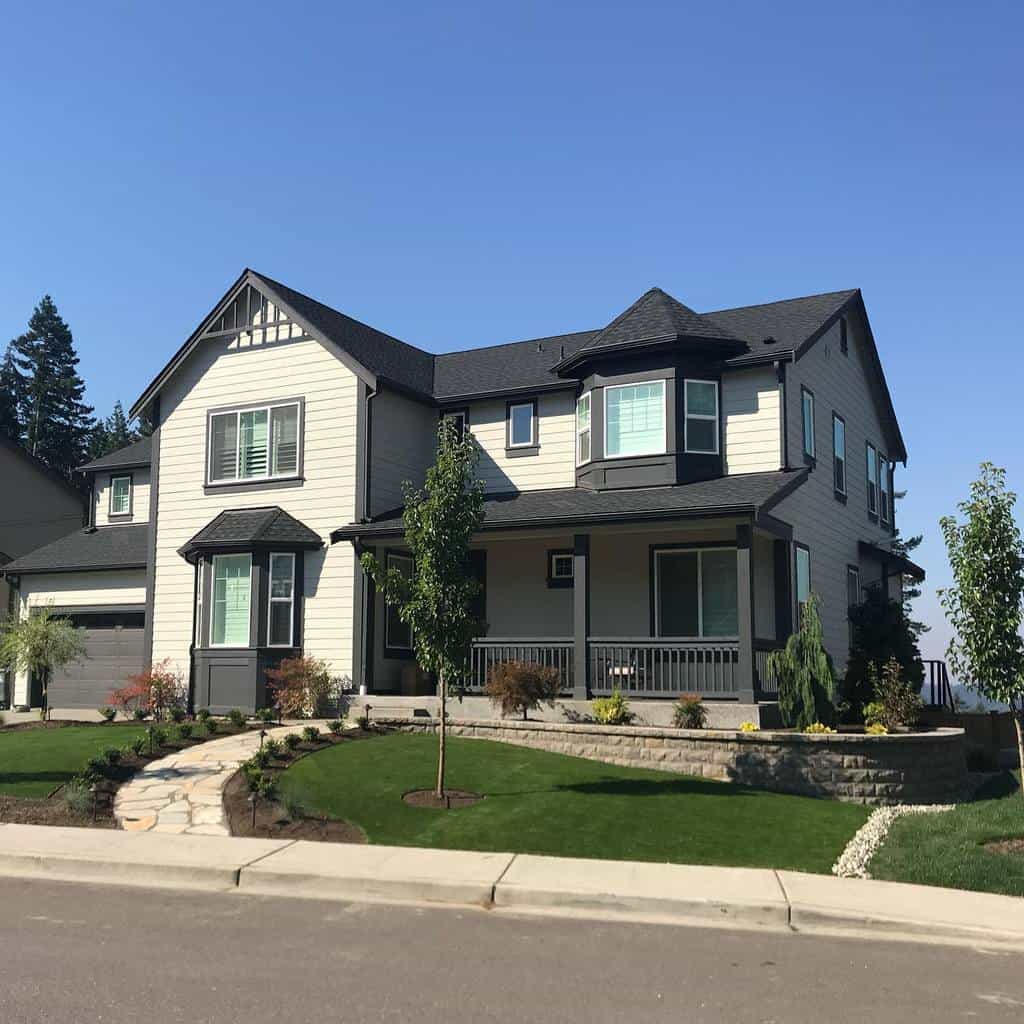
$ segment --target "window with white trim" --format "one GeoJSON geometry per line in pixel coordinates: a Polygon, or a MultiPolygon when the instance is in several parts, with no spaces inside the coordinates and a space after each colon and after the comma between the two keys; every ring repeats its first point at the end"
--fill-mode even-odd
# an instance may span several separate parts
{"type": "MultiPolygon", "coordinates": [[[[398,606],[391,604],[387,604],[385,622],[385,645],[387,649],[405,652],[413,650],[413,638],[411,626],[403,621],[400,616],[398,606]]],[[[389,570],[396,569],[409,579],[412,575],[414,570],[414,562],[410,556],[392,553],[388,553],[386,557],[386,565],[389,570]]]]}
{"type": "Polygon", "coordinates": [[[220,412],[210,414],[209,439],[208,478],[211,483],[294,477],[298,471],[299,402],[220,412]]]}
{"type": "Polygon", "coordinates": [[[866,476],[869,513],[873,515],[877,514],[878,508],[878,456],[876,448],[869,442],[866,446],[866,476]]]}
{"type": "Polygon", "coordinates": [[[811,590],[810,571],[810,553],[808,548],[802,545],[795,545],[796,576],[796,596],[798,608],[801,613],[810,595],[811,590]]]}
{"type": "Polygon", "coordinates": [[[834,477],[834,489],[836,493],[845,496],[847,492],[846,475],[846,446],[845,423],[841,416],[834,413],[833,418],[834,477]]]}
{"type": "Polygon", "coordinates": [[[268,618],[268,647],[294,647],[295,554],[291,553],[271,553],[269,557],[268,618]]]}
{"type": "Polygon", "coordinates": [[[578,398],[576,412],[576,462],[579,466],[591,460],[591,392],[586,392],[578,398]]]}
{"type": "Polygon", "coordinates": [[[569,552],[550,552],[549,577],[552,582],[565,581],[572,581],[574,577],[574,555],[569,552]]]}
{"type": "Polygon", "coordinates": [[[802,419],[803,435],[803,450],[805,455],[811,458],[815,458],[814,402],[814,394],[805,388],[801,388],[802,419]]]}
{"type": "Polygon", "coordinates": [[[251,557],[248,553],[247,554],[215,555],[213,559],[213,608],[211,638],[211,647],[248,647],[250,642],[251,557]]]}
{"type": "Polygon", "coordinates": [[[536,444],[535,415],[535,407],[533,402],[511,404],[508,409],[508,444],[509,448],[530,447],[536,444]]]}
{"type": "Polygon", "coordinates": [[[663,454],[666,449],[665,381],[661,380],[635,384],[608,386],[604,389],[605,410],[604,455],[608,458],[663,454]]]}
{"type": "Polygon", "coordinates": [[[109,515],[113,516],[128,515],[131,511],[131,496],[132,478],[129,474],[121,476],[112,476],[110,484],[110,494],[109,515]]]}
{"type": "Polygon", "coordinates": [[[878,468],[879,518],[881,523],[888,523],[890,516],[890,469],[889,464],[885,456],[879,453],[878,458],[878,468]]]}
{"type": "Polygon", "coordinates": [[[201,558],[196,565],[196,596],[194,644],[197,648],[203,646],[203,610],[204,606],[205,564],[201,558]]]}
{"type": "Polygon", "coordinates": [[[658,637],[724,638],[738,636],[738,595],[736,549],[732,547],[717,548],[665,549],[654,551],[654,571],[655,630],[658,637]]]}
{"type": "Polygon", "coordinates": [[[716,381],[684,379],[684,447],[686,453],[719,454],[719,406],[718,385],[716,381]]]}

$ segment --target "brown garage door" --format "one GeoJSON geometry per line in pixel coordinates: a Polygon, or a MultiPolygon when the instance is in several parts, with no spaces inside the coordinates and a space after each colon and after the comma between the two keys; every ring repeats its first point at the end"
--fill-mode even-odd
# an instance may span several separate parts
{"type": "Polygon", "coordinates": [[[78,612],[59,610],[57,614],[67,617],[77,626],[85,630],[86,659],[54,673],[48,689],[48,703],[51,708],[92,709],[108,704],[111,690],[125,686],[128,676],[141,672],[143,664],[144,609],[130,610],[78,612]]]}

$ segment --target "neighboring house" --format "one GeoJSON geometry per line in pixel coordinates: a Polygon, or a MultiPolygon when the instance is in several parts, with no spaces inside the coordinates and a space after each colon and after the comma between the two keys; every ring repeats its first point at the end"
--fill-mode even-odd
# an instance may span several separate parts
{"type": "MultiPolygon", "coordinates": [[[[88,513],[85,526],[23,556],[4,567],[9,582],[14,584],[21,615],[47,605],[85,630],[87,658],[54,672],[46,690],[50,708],[93,709],[105,703],[112,689],[123,685],[127,676],[141,671],[144,663],[144,633],[148,539],[150,442],[148,438],[80,467],[89,485],[88,513]]],[[[39,706],[42,691],[38,681],[21,672],[15,680],[15,706],[39,706]]]]}
{"type": "MultiPolygon", "coordinates": [[[[0,480],[3,484],[0,502],[0,571],[17,558],[48,542],[80,527],[84,521],[85,503],[82,493],[57,473],[46,466],[18,444],[0,433],[0,480]]],[[[12,608],[14,597],[5,579],[0,579],[0,618],[6,617],[12,608]]],[[[0,707],[9,707],[13,698],[7,672],[0,672],[0,707]]]]}
{"type": "MultiPolygon", "coordinates": [[[[561,671],[565,693],[584,697],[618,688],[641,698],[693,693],[746,702],[773,696],[765,656],[791,633],[799,605],[813,589],[821,598],[826,644],[841,669],[847,657],[849,604],[873,584],[898,593],[901,572],[918,570],[888,549],[894,533],[893,468],[907,456],[859,290],[701,314],[654,288],[602,329],[437,355],[413,347],[255,272],[246,270],[134,404],[153,421],[142,664],[167,660],[189,677],[195,706],[255,708],[266,702],[265,669],[299,651],[323,659],[370,693],[397,693],[417,685],[410,632],[362,573],[356,553],[371,548],[397,569],[414,571],[403,545],[402,481],[420,484],[433,457],[439,417],[449,417],[476,437],[487,495],[485,520],[473,551],[487,633],[473,644],[470,689],[480,689],[493,662],[514,658],[546,662],[561,671]]],[[[118,554],[104,564],[111,577],[80,576],[82,606],[139,606],[137,563],[118,554]],[[130,576],[132,602],[119,594],[130,576]]],[[[98,524],[94,538],[139,529],[98,524]]]]}

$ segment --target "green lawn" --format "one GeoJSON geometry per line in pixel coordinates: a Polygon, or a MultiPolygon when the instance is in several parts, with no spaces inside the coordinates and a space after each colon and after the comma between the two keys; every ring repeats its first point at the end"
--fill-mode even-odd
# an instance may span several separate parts
{"type": "Polygon", "coordinates": [[[487,795],[473,806],[447,811],[405,805],[400,795],[411,790],[433,788],[438,740],[433,735],[395,734],[339,744],[301,759],[281,776],[281,788],[295,794],[313,811],[360,825],[372,843],[620,859],[768,867],[827,872],[851,836],[865,821],[869,810],[857,805],[766,792],[669,773],[627,768],[483,740],[449,739],[449,786],[487,795]]]}
{"type": "Polygon", "coordinates": [[[1024,896],[1024,854],[998,854],[985,849],[983,844],[993,840],[1024,836],[1024,800],[1020,793],[1018,779],[1007,772],[979,794],[977,801],[959,806],[951,812],[903,818],[895,823],[885,843],[872,860],[871,873],[875,878],[1024,896]]]}
{"type": "Polygon", "coordinates": [[[0,730],[0,795],[37,798],[46,796],[56,787],[78,774],[84,767],[89,758],[112,746],[123,747],[145,733],[145,725],[78,725],[59,728],[0,730]]]}

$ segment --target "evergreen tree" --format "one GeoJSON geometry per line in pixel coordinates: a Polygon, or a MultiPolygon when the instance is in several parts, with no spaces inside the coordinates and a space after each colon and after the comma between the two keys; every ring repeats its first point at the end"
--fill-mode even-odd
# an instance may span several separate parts
{"type": "Polygon", "coordinates": [[[97,421],[90,442],[90,458],[97,458],[132,444],[142,436],[138,430],[130,426],[121,402],[116,400],[112,414],[107,419],[97,421]]]}
{"type": "Polygon", "coordinates": [[[818,608],[818,596],[811,592],[801,609],[799,630],[790,636],[783,650],[770,653],[768,657],[769,670],[778,679],[779,711],[785,725],[802,731],[816,723],[831,725],[835,715],[833,700],[835,689],[835,677],[832,659],[823,646],[823,630],[818,608]]]}
{"type": "MultiPolygon", "coordinates": [[[[930,630],[929,626],[923,622],[913,618],[912,609],[913,600],[921,596],[922,591],[918,582],[913,577],[904,575],[902,581],[902,605],[905,618],[916,639],[919,640],[922,634],[930,630]]],[[[909,559],[913,551],[923,542],[923,535],[919,534],[908,538],[902,538],[898,528],[891,542],[891,548],[893,552],[909,559]]],[[[906,491],[895,492],[894,498],[896,502],[906,497],[906,491]]]]}
{"type": "Polygon", "coordinates": [[[13,360],[13,355],[9,345],[3,360],[0,364],[0,431],[11,439],[20,442],[22,434],[18,413],[19,380],[13,360]]]}
{"type": "Polygon", "coordinates": [[[85,384],[76,370],[79,360],[74,348],[72,333],[49,295],[45,295],[33,312],[27,332],[12,340],[10,347],[16,382],[17,408],[24,443],[29,452],[54,469],[69,477],[74,469],[86,460],[94,427],[91,408],[84,403],[85,384]]]}

